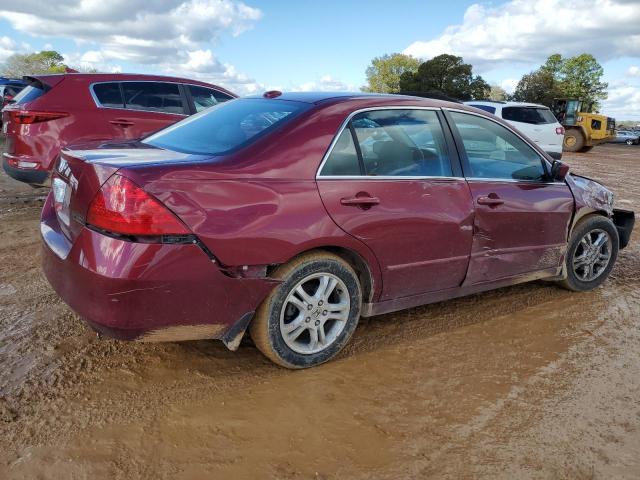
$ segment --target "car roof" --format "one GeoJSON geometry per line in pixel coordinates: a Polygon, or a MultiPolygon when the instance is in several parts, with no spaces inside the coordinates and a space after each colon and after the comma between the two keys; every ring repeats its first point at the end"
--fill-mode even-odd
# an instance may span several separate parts
{"type": "Polygon", "coordinates": [[[347,102],[360,100],[369,102],[374,101],[379,105],[410,104],[414,104],[418,106],[443,107],[461,106],[462,104],[449,101],[413,96],[396,94],[386,94],[363,92],[327,92],[318,91],[314,92],[278,92],[271,96],[267,96],[267,94],[251,95],[243,98],[270,98],[279,100],[292,101],[314,104],[347,102]]]}
{"type": "Polygon", "coordinates": [[[497,107],[502,108],[515,106],[526,107],[549,108],[545,106],[540,104],[524,102],[504,101],[480,100],[474,100],[463,102],[467,105],[478,105],[478,104],[497,107]]]}

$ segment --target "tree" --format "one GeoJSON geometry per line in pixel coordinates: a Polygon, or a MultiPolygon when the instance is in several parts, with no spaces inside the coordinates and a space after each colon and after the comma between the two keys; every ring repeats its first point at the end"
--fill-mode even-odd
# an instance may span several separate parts
{"type": "Polygon", "coordinates": [[[554,74],[550,71],[543,68],[537,70],[523,76],[516,86],[513,96],[513,100],[517,101],[535,103],[550,106],[554,98],[560,97],[564,96],[559,87],[559,82],[554,78],[554,74]]]}
{"type": "Polygon", "coordinates": [[[523,101],[542,104],[550,106],[554,98],[563,97],[578,98],[584,100],[585,106],[592,104],[597,107],[599,101],[607,98],[607,83],[601,81],[603,74],[603,69],[593,56],[589,54],[584,54],[564,59],[558,53],[550,56],[540,68],[523,76],[516,87],[513,98],[517,101],[523,101]]]}
{"type": "Polygon", "coordinates": [[[40,51],[42,52],[27,54],[15,54],[9,57],[1,68],[0,73],[5,76],[18,78],[26,75],[50,73],[63,73],[66,67],[63,63],[64,59],[61,54],[56,51],[40,51]]]}
{"type": "Polygon", "coordinates": [[[440,92],[450,97],[460,100],[468,100],[486,97],[490,90],[490,85],[479,76],[474,76],[472,72],[472,65],[463,63],[462,57],[446,54],[442,54],[420,64],[416,73],[406,72],[401,75],[400,82],[401,91],[416,94],[435,92],[440,92]]]}
{"type": "Polygon", "coordinates": [[[367,92],[390,93],[399,93],[400,89],[400,76],[406,72],[416,72],[421,61],[408,55],[397,53],[393,54],[387,54],[373,59],[370,66],[366,70],[367,84],[362,90],[367,92]]]}
{"type": "Polygon", "coordinates": [[[508,95],[506,91],[501,87],[498,85],[492,84],[490,87],[490,91],[488,97],[490,100],[499,101],[505,101],[508,99],[508,95]]]}
{"type": "Polygon", "coordinates": [[[586,105],[593,104],[596,109],[600,101],[606,99],[608,95],[607,93],[608,83],[601,81],[604,72],[602,67],[592,55],[588,54],[582,54],[564,60],[560,70],[561,74],[561,87],[565,96],[583,99],[586,105]]]}

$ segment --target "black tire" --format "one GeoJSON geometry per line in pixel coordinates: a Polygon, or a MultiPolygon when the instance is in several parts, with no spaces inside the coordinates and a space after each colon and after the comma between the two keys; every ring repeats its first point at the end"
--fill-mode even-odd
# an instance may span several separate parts
{"type": "Polygon", "coordinates": [[[590,151],[595,147],[592,146],[584,146],[580,151],[580,153],[586,153],[590,151]]]}
{"type": "MultiPolygon", "coordinates": [[[[336,356],[348,342],[357,326],[360,314],[362,298],[361,289],[358,277],[350,265],[338,256],[328,252],[317,251],[304,254],[277,268],[271,276],[282,280],[281,284],[272,291],[259,308],[250,326],[250,334],[257,348],[268,358],[278,365],[292,369],[308,368],[325,362],[336,356]],[[288,297],[302,281],[310,277],[323,274],[337,277],[346,286],[347,292],[342,292],[340,284],[337,288],[337,292],[348,296],[350,302],[347,320],[333,341],[319,351],[311,353],[302,353],[293,349],[284,339],[281,327],[281,314],[287,316],[289,311],[282,308],[293,308],[289,305],[284,305],[288,297]]],[[[308,317],[294,306],[293,316],[302,315],[308,323],[309,318],[318,319],[312,315],[321,315],[320,310],[312,310],[308,317]]],[[[313,331],[312,322],[307,327],[313,331]]],[[[302,334],[310,333],[305,329],[302,334]]],[[[320,328],[324,329],[325,322],[320,328]]]]}
{"type": "Polygon", "coordinates": [[[581,220],[575,227],[571,235],[566,256],[565,263],[567,274],[567,278],[558,283],[563,287],[570,290],[579,292],[591,290],[601,285],[606,279],[610,273],[616,261],[619,247],[619,238],[617,230],[613,223],[609,218],[599,215],[590,215],[581,220]],[[580,277],[580,273],[584,273],[584,267],[580,268],[581,272],[576,273],[574,269],[574,258],[583,254],[585,249],[581,242],[587,234],[596,235],[595,231],[602,231],[607,233],[611,241],[608,263],[597,268],[599,272],[596,277],[590,280],[584,280],[580,277]]]}
{"type": "Polygon", "coordinates": [[[585,139],[583,134],[581,130],[576,128],[570,128],[566,130],[565,135],[563,141],[563,150],[570,152],[579,152],[585,145],[585,139]]]}

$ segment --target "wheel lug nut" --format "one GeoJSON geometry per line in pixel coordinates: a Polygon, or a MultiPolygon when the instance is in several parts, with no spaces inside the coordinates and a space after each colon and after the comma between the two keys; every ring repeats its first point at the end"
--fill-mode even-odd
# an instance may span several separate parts
{"type": "Polygon", "coordinates": [[[328,313],[327,309],[326,311],[325,309],[323,312],[323,316],[324,314],[326,316],[328,313]]]}
{"type": "Polygon", "coordinates": [[[314,307],[310,304],[308,304],[307,309],[310,310],[314,307]]]}
{"type": "Polygon", "coordinates": [[[315,326],[319,326],[320,322],[321,321],[317,320],[315,322],[315,326]]]}
{"type": "Polygon", "coordinates": [[[311,319],[309,318],[311,317],[307,317],[305,321],[308,323],[308,321],[309,323],[311,319]]]}
{"type": "Polygon", "coordinates": [[[319,306],[322,306],[323,305],[323,301],[321,299],[318,303],[319,306]]]}

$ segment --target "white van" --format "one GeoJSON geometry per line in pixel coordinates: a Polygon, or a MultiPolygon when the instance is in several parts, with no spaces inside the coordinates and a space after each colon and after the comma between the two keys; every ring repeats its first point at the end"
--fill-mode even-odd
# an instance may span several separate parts
{"type": "Polygon", "coordinates": [[[562,155],[564,128],[557,120],[549,108],[542,105],[530,103],[482,100],[465,102],[465,104],[491,113],[501,118],[511,124],[541,147],[554,159],[560,159],[562,155]]]}

